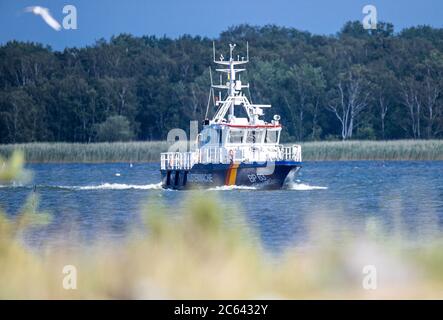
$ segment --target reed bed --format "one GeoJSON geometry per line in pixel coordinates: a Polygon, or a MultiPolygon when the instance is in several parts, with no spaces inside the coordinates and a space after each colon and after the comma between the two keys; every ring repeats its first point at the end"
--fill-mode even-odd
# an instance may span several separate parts
{"type": "MultiPolygon", "coordinates": [[[[248,229],[240,216],[232,211],[224,210],[223,204],[211,195],[196,193],[185,199],[187,203],[182,212],[176,212],[175,208],[145,206],[129,238],[118,242],[92,243],[81,246],[75,233],[63,233],[64,242],[54,246],[46,244],[37,248],[28,248],[21,239],[30,229],[43,227],[51,222],[47,214],[39,213],[36,196],[32,195],[19,214],[12,217],[0,212],[0,298],[49,299],[197,299],[249,299],[340,298],[363,299],[386,298],[443,298],[443,239],[405,247],[398,236],[383,235],[375,220],[369,220],[365,233],[345,232],[333,241],[321,232],[322,221],[316,220],[311,229],[314,241],[290,248],[278,256],[272,256],[264,252],[252,230],[248,229]],[[367,265],[377,268],[378,277],[366,282],[367,265]],[[228,212],[236,217],[238,223],[225,223],[228,212]],[[71,271],[63,273],[67,265],[71,271]],[[73,266],[76,271],[73,277],[73,266]]],[[[19,173],[22,161],[20,154],[7,162],[0,159],[0,181],[6,182],[19,173]]]]}
{"type": "Polygon", "coordinates": [[[150,142],[129,142],[97,143],[84,144],[76,143],[32,143],[20,144],[0,145],[0,154],[4,157],[8,157],[16,150],[22,151],[25,155],[26,162],[33,163],[94,163],[117,162],[154,162],[159,161],[160,153],[167,151],[169,145],[167,142],[155,141],[150,142]]]}
{"type": "MultiPolygon", "coordinates": [[[[81,144],[73,143],[35,143],[0,145],[0,155],[7,157],[11,155],[14,150],[21,150],[25,155],[26,161],[32,163],[81,162],[92,163],[119,162],[159,162],[160,153],[168,150],[169,144],[164,141],[149,141],[147,142],[126,142],[81,144]]],[[[361,160],[406,160],[410,161],[421,160],[443,160],[443,140],[397,140],[393,141],[338,141],[308,142],[302,143],[303,161],[322,161],[361,160]]]]}
{"type": "Polygon", "coordinates": [[[429,160],[443,160],[443,140],[392,140],[390,141],[347,141],[307,142],[302,144],[303,159],[309,161],[319,161],[332,160],[336,161],[345,160],[406,160],[410,161],[429,160]]]}

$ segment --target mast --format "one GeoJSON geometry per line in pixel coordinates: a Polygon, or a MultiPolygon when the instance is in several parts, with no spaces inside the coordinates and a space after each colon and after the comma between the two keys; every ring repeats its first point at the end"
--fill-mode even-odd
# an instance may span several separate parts
{"type": "Polygon", "coordinates": [[[246,60],[244,56],[237,55],[237,58],[234,57],[234,49],[236,48],[236,44],[229,44],[229,60],[226,61],[222,53],[217,61],[216,57],[215,43],[213,41],[213,61],[215,64],[223,66],[223,68],[216,68],[216,72],[220,72],[220,83],[214,86],[211,75],[211,88],[219,90],[219,99],[215,105],[218,109],[212,120],[212,123],[220,123],[224,121],[227,114],[229,123],[235,118],[235,107],[239,106],[244,108],[248,116],[249,123],[253,124],[259,120],[258,117],[264,114],[261,108],[268,107],[272,107],[269,105],[261,105],[251,104],[245,95],[243,94],[242,89],[249,88],[249,84],[242,84],[240,73],[246,70],[245,68],[238,68],[237,66],[245,64],[249,62],[249,46],[247,41],[246,46],[246,60]],[[227,93],[225,100],[221,101],[221,91],[226,89],[227,93]],[[227,82],[223,84],[223,74],[226,74],[227,82]]]}

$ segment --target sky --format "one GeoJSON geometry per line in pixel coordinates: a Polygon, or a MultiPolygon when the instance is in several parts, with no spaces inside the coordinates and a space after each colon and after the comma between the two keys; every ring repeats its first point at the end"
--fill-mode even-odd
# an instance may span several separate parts
{"type": "Polygon", "coordinates": [[[429,25],[439,28],[443,27],[443,0],[290,0],[154,0],[0,0],[0,45],[12,40],[39,42],[61,51],[66,47],[80,47],[93,44],[97,40],[101,38],[109,39],[113,34],[128,33],[136,36],[147,35],[166,36],[174,38],[184,34],[205,36],[214,38],[230,26],[246,23],[254,25],[275,24],[281,26],[293,27],[316,34],[334,34],[340,30],[344,23],[350,20],[363,20],[362,8],[369,4],[376,6],[378,21],[385,21],[393,23],[396,31],[412,26],[421,25],[429,25]],[[67,5],[74,5],[77,11],[77,29],[55,31],[45,23],[41,17],[25,11],[24,8],[37,5],[48,8],[52,16],[61,24],[64,18],[63,7],[67,5]]]}

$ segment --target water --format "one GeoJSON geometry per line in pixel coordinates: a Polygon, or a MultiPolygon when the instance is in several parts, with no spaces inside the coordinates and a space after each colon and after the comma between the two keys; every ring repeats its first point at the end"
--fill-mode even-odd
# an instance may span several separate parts
{"type": "MultiPolygon", "coordinates": [[[[219,197],[226,211],[239,210],[244,214],[246,223],[255,230],[257,236],[266,248],[281,249],[293,244],[302,243],[312,237],[312,230],[319,230],[323,233],[337,233],[345,230],[364,231],[373,220],[388,233],[394,233],[401,229],[407,236],[421,241],[441,235],[443,223],[443,162],[406,162],[354,161],[349,162],[307,162],[288,189],[275,191],[264,191],[251,188],[231,187],[214,188],[206,191],[219,197]]],[[[0,203],[9,215],[16,215],[35,186],[37,193],[41,196],[39,209],[50,213],[54,219],[49,226],[35,230],[28,235],[28,241],[35,245],[55,241],[74,228],[86,242],[96,239],[123,239],[127,236],[129,228],[140,221],[139,211],[144,204],[161,204],[178,210],[187,205],[186,197],[193,191],[169,191],[160,189],[159,164],[34,164],[27,167],[34,173],[32,182],[10,186],[0,186],[0,203]]],[[[234,224],[243,221],[233,218],[226,223],[234,224]]]]}

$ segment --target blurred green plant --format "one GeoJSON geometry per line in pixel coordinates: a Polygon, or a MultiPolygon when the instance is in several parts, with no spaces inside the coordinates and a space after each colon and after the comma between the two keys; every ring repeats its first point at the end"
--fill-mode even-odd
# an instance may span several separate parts
{"type": "MultiPolygon", "coordinates": [[[[105,299],[123,298],[128,299],[196,299],[316,298],[443,298],[443,258],[441,241],[424,242],[412,247],[405,247],[398,239],[385,236],[376,220],[368,220],[365,233],[348,230],[324,236],[323,223],[341,223],[330,219],[318,220],[319,214],[314,212],[316,228],[311,228],[311,235],[307,243],[287,248],[281,255],[274,256],[263,250],[257,237],[236,210],[218,201],[213,193],[191,193],[176,207],[145,205],[141,215],[142,223],[136,223],[128,239],[116,242],[100,241],[77,247],[48,243],[38,251],[24,244],[21,235],[32,227],[49,223],[49,215],[37,212],[38,196],[32,193],[19,213],[12,218],[0,211],[0,298],[23,298],[56,299],[64,298],[105,299]],[[368,291],[362,288],[362,268],[368,264],[375,266],[381,275],[377,289],[368,291]],[[62,286],[63,275],[62,270],[65,265],[74,265],[79,273],[77,290],[65,290],[62,286]],[[315,238],[322,240],[316,243],[315,238]]],[[[23,158],[15,154],[10,160],[3,161],[2,176],[4,182],[13,181],[23,169],[23,158]]],[[[79,238],[66,239],[78,244],[79,238]]]]}
{"type": "Polygon", "coordinates": [[[13,152],[11,157],[7,160],[0,156],[0,182],[10,182],[15,178],[19,176],[23,169],[24,163],[24,157],[23,152],[17,151],[18,152],[13,152]]]}
{"type": "MultiPolygon", "coordinates": [[[[0,210],[0,233],[5,239],[14,238],[19,233],[30,227],[40,225],[47,225],[50,221],[50,215],[46,213],[38,213],[37,210],[39,199],[38,195],[33,192],[27,199],[24,205],[18,214],[14,217],[8,218],[5,213],[0,210]]],[[[11,158],[7,160],[0,157],[0,183],[9,183],[21,177],[24,171],[24,157],[22,152],[17,151],[12,154],[11,158]]]]}

